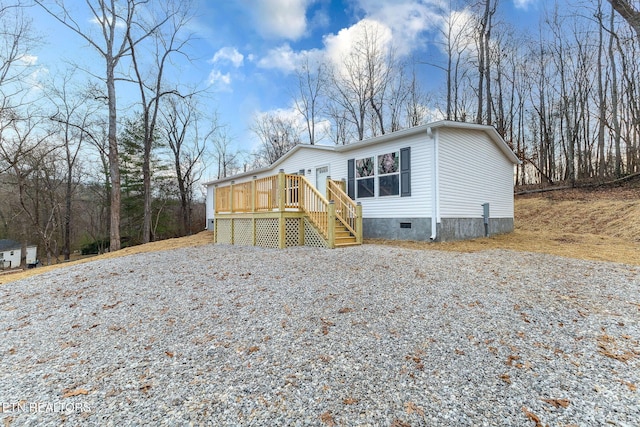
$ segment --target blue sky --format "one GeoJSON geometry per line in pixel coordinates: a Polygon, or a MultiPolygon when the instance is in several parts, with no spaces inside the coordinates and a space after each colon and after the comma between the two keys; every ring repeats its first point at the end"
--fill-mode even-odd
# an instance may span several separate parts
{"type": "MultiPolygon", "coordinates": [[[[212,94],[209,108],[217,110],[220,120],[226,124],[237,148],[249,151],[255,146],[256,138],[248,129],[256,113],[279,109],[286,110],[292,107],[291,94],[293,73],[301,55],[310,52],[323,58],[337,57],[342,50],[348,48],[351,32],[364,20],[374,20],[388,30],[399,55],[406,58],[430,59],[438,55],[437,33],[442,15],[442,5],[451,2],[439,0],[195,0],[196,15],[189,26],[197,38],[191,45],[192,62],[183,64],[178,76],[182,80],[201,87],[208,86],[212,94]]],[[[65,61],[84,64],[90,69],[100,58],[77,36],[34,7],[33,12],[34,25],[46,43],[34,52],[39,64],[51,73],[64,67],[65,61]]],[[[500,0],[498,16],[520,27],[536,27],[540,10],[546,2],[541,0],[500,0]]],[[[442,71],[424,64],[418,71],[425,87],[435,91],[442,80],[442,71]]]]}
{"type": "MultiPolygon", "coordinates": [[[[324,56],[348,48],[349,32],[365,19],[374,20],[389,28],[396,45],[403,56],[420,58],[437,51],[434,42],[440,21],[440,1],[420,0],[241,0],[233,2],[202,2],[204,15],[198,20],[211,32],[206,38],[212,51],[207,59],[210,69],[208,77],[214,86],[220,105],[221,115],[236,123],[234,131],[240,145],[246,147],[246,142],[239,139],[254,139],[246,131],[255,112],[291,108],[292,73],[300,54],[311,51],[324,56]],[[229,111],[225,111],[225,105],[233,106],[229,111]]],[[[535,0],[501,0],[500,15],[514,22],[536,25],[537,21],[539,2],[535,0]]],[[[442,81],[442,72],[426,65],[420,70],[425,86],[442,81]]]]}

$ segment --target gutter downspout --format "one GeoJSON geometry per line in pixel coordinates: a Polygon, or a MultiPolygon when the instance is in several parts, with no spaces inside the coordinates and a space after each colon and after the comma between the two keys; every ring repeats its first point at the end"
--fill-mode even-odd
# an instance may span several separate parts
{"type": "Polygon", "coordinates": [[[433,140],[432,172],[432,202],[431,225],[431,233],[430,240],[435,241],[437,237],[437,228],[439,212],[439,158],[438,154],[439,150],[438,130],[432,130],[432,128],[428,128],[427,133],[433,140]]]}

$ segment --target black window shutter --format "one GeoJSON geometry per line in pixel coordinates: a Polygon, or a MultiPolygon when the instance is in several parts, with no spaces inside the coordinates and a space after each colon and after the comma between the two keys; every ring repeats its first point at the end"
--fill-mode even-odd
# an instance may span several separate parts
{"type": "Polygon", "coordinates": [[[353,200],[355,200],[355,159],[348,159],[348,170],[347,189],[347,193],[349,197],[353,200]]]}
{"type": "Polygon", "coordinates": [[[410,147],[400,149],[400,188],[401,197],[406,197],[411,196],[411,184],[410,161],[410,147]]]}

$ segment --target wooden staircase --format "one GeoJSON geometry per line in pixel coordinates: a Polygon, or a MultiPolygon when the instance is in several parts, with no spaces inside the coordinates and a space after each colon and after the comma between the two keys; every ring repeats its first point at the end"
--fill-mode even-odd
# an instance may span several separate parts
{"type": "Polygon", "coordinates": [[[357,241],[356,237],[338,220],[336,220],[335,229],[335,247],[344,247],[348,246],[361,245],[357,241]]]}

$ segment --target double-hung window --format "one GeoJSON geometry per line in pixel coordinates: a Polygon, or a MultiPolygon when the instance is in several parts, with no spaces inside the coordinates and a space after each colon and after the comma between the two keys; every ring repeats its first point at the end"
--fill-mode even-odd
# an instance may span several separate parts
{"type": "Polygon", "coordinates": [[[374,164],[374,157],[366,157],[368,158],[358,159],[355,162],[355,174],[357,186],[357,198],[375,197],[374,181],[375,179],[374,164]]]}
{"type": "Polygon", "coordinates": [[[400,186],[399,151],[388,153],[377,156],[378,176],[378,194],[380,197],[387,196],[396,196],[400,194],[399,188],[400,186]]]}

